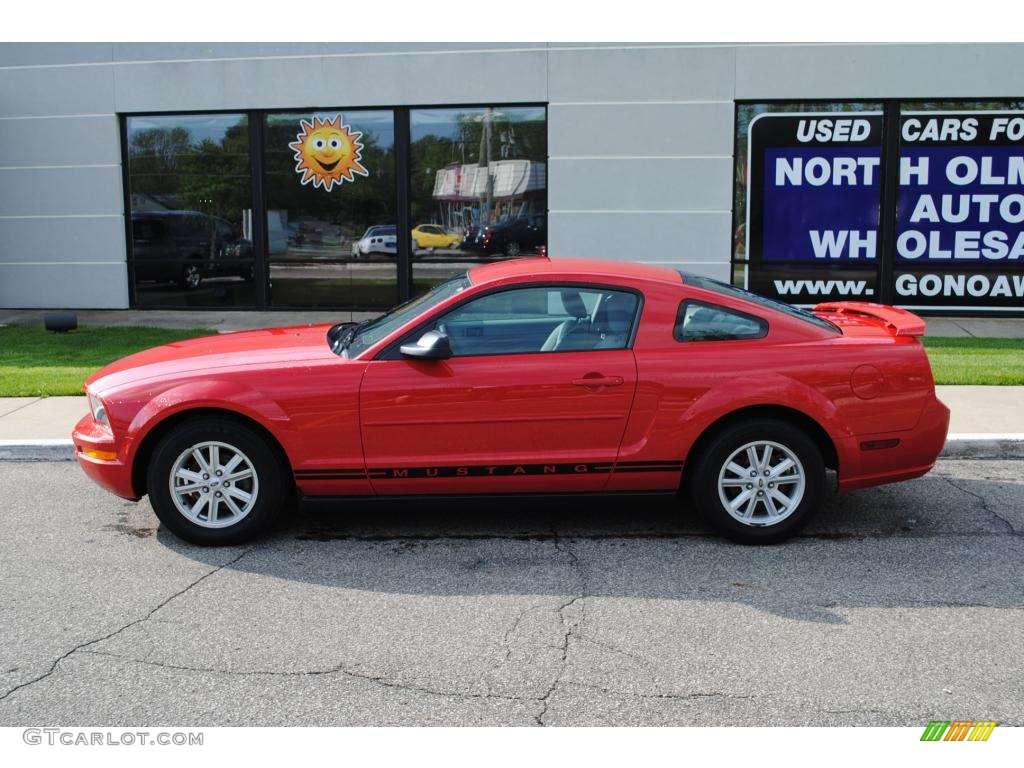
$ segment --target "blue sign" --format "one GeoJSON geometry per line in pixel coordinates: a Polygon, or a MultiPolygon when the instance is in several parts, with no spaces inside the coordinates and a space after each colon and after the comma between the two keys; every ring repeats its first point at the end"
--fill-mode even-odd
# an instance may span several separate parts
{"type": "Polygon", "coordinates": [[[878,261],[892,259],[895,300],[904,305],[956,309],[981,307],[1024,310],[1024,112],[904,112],[900,118],[899,187],[895,200],[884,204],[896,206],[896,236],[883,255],[880,249],[882,115],[875,113],[761,113],[749,125],[746,242],[748,282],[757,290],[792,301],[812,302],[828,298],[875,298],[878,261]]]}

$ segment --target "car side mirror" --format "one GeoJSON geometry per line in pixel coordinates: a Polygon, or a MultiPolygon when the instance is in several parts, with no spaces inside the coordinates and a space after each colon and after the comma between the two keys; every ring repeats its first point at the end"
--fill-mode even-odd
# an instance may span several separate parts
{"type": "Polygon", "coordinates": [[[450,341],[447,335],[433,329],[423,334],[415,344],[405,344],[400,347],[401,354],[405,356],[423,359],[447,359],[452,357],[452,351],[450,341]]]}

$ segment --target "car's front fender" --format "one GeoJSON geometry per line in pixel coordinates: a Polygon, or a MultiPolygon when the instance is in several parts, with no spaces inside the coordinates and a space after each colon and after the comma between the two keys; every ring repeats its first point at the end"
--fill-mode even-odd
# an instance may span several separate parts
{"type": "Polygon", "coordinates": [[[282,407],[271,398],[244,383],[222,379],[203,379],[177,384],[148,400],[135,414],[127,428],[121,452],[126,462],[131,464],[139,447],[153,430],[170,418],[188,411],[204,409],[214,409],[235,413],[260,425],[278,440],[285,452],[290,455],[297,437],[289,417],[282,407]]]}

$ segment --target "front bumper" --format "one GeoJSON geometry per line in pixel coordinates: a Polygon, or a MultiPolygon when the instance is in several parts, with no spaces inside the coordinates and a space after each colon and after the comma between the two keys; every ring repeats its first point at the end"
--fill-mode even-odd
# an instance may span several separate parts
{"type": "Polygon", "coordinates": [[[133,488],[131,466],[129,462],[125,461],[117,443],[110,430],[95,421],[91,414],[87,414],[78,423],[71,434],[75,449],[76,459],[85,473],[101,487],[120,497],[137,501],[140,497],[133,488]],[[94,454],[116,456],[116,458],[97,458],[94,454]]]}

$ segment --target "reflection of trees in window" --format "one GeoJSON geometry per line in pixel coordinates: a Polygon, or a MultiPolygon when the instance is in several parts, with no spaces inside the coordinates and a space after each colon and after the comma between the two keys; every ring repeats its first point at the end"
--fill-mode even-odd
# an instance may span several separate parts
{"type": "Polygon", "coordinates": [[[228,127],[219,142],[209,137],[196,142],[188,128],[181,125],[143,129],[131,134],[129,149],[129,170],[133,209],[163,209],[194,210],[224,218],[237,227],[241,226],[243,211],[251,207],[249,137],[246,117],[241,117],[235,125],[228,127]]]}

